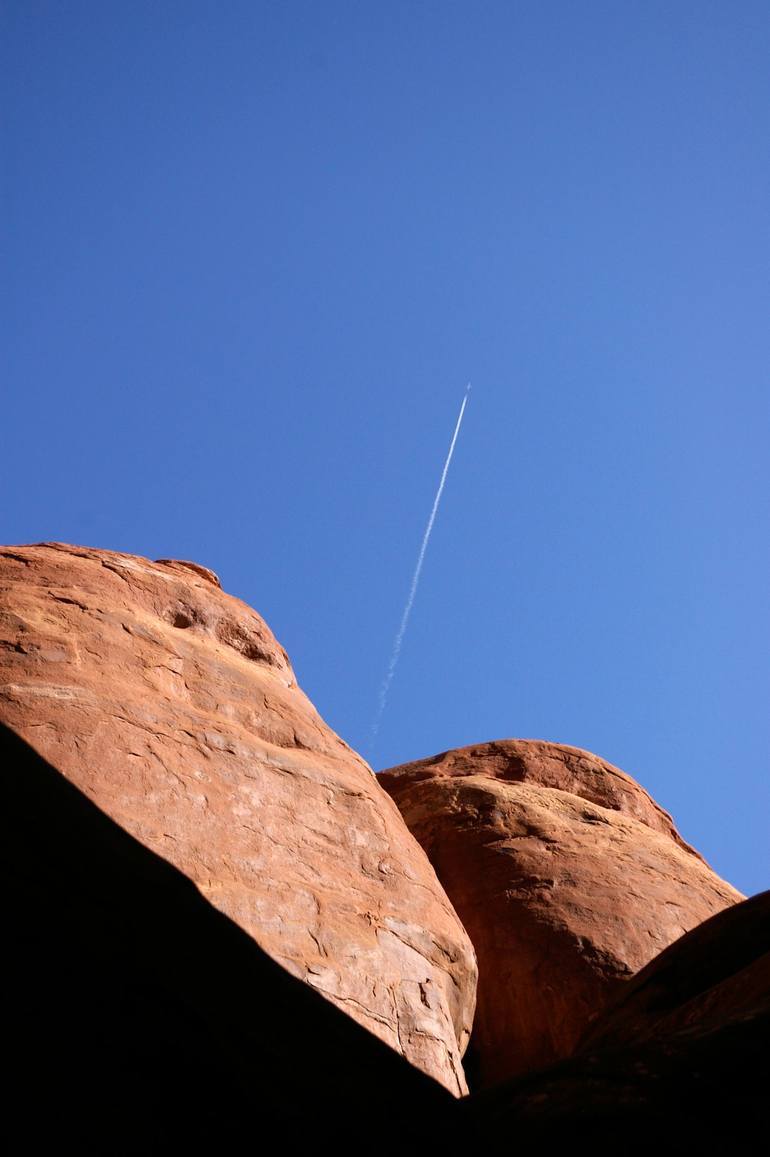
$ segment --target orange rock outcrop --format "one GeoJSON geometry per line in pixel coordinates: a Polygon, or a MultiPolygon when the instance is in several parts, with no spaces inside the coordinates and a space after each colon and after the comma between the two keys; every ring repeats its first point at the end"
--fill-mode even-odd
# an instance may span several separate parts
{"type": "Polygon", "coordinates": [[[630,776],[586,751],[545,742],[508,740],[463,748],[388,770],[378,778],[398,804],[407,823],[426,851],[475,946],[479,962],[478,1007],[467,1068],[480,1088],[569,1056],[593,1017],[605,1006],[619,985],[690,928],[743,897],[718,877],[678,833],[670,817],[630,776]]]}
{"type": "Polygon", "coordinates": [[[470,1032],[474,1007],[476,963],[471,944],[424,854],[366,763],[329,729],[297,685],[288,657],[257,612],[222,591],[214,573],[194,563],[143,558],[60,543],[0,549],[0,718],[132,836],[182,871],[211,903],[249,934],[267,954],[457,1095],[466,1090],[461,1059],[470,1032]]]}

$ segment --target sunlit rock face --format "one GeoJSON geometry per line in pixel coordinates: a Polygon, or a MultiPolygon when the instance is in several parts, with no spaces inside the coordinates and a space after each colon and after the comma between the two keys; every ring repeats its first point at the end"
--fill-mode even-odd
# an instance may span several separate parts
{"type": "Polygon", "coordinates": [[[585,750],[537,741],[506,740],[463,748],[388,770],[378,778],[398,804],[407,823],[426,851],[476,948],[479,964],[478,1008],[466,1069],[479,1088],[570,1055],[587,1026],[624,982],[683,933],[743,897],[718,877],[678,833],[670,816],[628,775],[585,750]]]}
{"type": "Polygon", "coordinates": [[[394,1129],[372,1130],[372,1122],[394,1122],[425,1150],[437,1144],[446,1153],[457,1141],[459,1100],[301,980],[295,979],[201,895],[189,878],[131,836],[13,732],[0,723],[4,921],[3,1048],[13,1062],[4,1071],[4,1125],[8,1135],[24,1137],[23,1152],[95,1155],[242,1154],[259,1150],[260,1136],[279,1137],[286,1152],[315,1152],[319,1137],[333,1137],[337,1152],[357,1153],[365,1136],[367,1154],[393,1154],[394,1129]]]}
{"type": "Polygon", "coordinates": [[[366,763],[328,728],[295,681],[289,659],[257,612],[223,592],[213,572],[193,563],[145,558],[60,544],[0,548],[0,718],[123,828],[181,870],[216,908],[231,918],[273,958],[454,1093],[466,1091],[461,1058],[471,1032],[477,967],[471,944],[423,852],[366,763]]]}

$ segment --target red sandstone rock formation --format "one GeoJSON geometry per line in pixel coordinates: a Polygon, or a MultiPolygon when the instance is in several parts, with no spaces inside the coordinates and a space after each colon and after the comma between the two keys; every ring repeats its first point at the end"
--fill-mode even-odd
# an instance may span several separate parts
{"type": "Polygon", "coordinates": [[[594,1015],[603,1007],[621,982],[694,925],[741,898],[680,838],[669,816],[627,775],[589,753],[573,748],[533,741],[503,741],[466,748],[389,770],[378,778],[398,804],[409,826],[427,852],[476,949],[479,961],[478,1005],[469,1062],[477,1067],[476,1083],[481,1088],[569,1055],[594,1015]]]}
{"type": "Polygon", "coordinates": [[[396,1105],[398,1128],[425,1148],[438,1143],[445,1152],[456,1139],[455,1109],[461,1102],[326,999],[270,959],[247,934],[209,904],[186,876],[131,837],[19,738],[0,723],[0,766],[3,806],[0,815],[3,879],[3,984],[1,990],[4,1131],[24,1152],[160,1156],[317,1150],[320,1138],[334,1138],[335,1153],[359,1152],[393,1154],[393,1127],[373,1128],[373,1122],[392,1122],[396,1105]]]}
{"type": "Polygon", "coordinates": [[[144,558],[55,544],[0,549],[0,718],[129,833],[184,872],[214,906],[241,926],[275,960],[457,1094],[466,1090],[460,1059],[470,1032],[475,994],[475,961],[472,947],[424,855],[367,765],[326,726],[296,683],[288,658],[260,617],[246,605],[222,592],[215,574],[196,564],[144,558]]]}
{"type": "Polygon", "coordinates": [[[599,1015],[574,1057],[529,1076],[506,1082],[487,1092],[453,1103],[471,1127],[474,1148],[494,1148],[508,1137],[546,1152],[558,1145],[587,1146],[592,1154],[709,1153],[752,1153],[766,1129],[766,1107],[770,1062],[770,891],[721,911],[684,935],[621,986],[616,997],[599,1015]]]}
{"type": "Polygon", "coordinates": [[[670,1040],[677,1035],[688,1038],[770,1018],[770,890],[716,914],[677,940],[623,986],[589,1029],[580,1046],[580,1053],[670,1040]]]}
{"type": "Polygon", "coordinates": [[[564,1145],[598,1154],[669,1152],[752,1152],[765,1127],[767,1082],[770,1077],[770,893],[731,907],[682,937],[621,988],[620,998],[601,1014],[586,1045],[570,1060],[459,1101],[273,961],[241,930],[211,906],[185,876],[127,834],[17,737],[0,725],[5,950],[2,1001],[6,1133],[24,1137],[26,1150],[95,1153],[239,1153],[253,1148],[256,1135],[276,1134],[285,1148],[317,1146],[319,1138],[333,1137],[336,1150],[391,1154],[400,1137],[440,1152],[529,1147],[543,1153],[564,1145]]]}

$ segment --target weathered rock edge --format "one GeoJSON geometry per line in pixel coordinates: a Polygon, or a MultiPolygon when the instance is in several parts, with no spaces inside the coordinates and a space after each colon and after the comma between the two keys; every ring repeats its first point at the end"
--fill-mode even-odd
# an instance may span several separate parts
{"type": "Polygon", "coordinates": [[[671,819],[631,777],[587,751],[539,741],[507,740],[460,749],[383,772],[378,778],[397,802],[411,831],[424,847],[477,950],[480,973],[477,1014],[466,1066],[473,1087],[482,1088],[569,1056],[588,1025],[623,982],[684,932],[743,897],[718,877],[677,832],[671,819]]]}
{"type": "Polygon", "coordinates": [[[180,869],[215,907],[231,918],[273,958],[454,1093],[466,1091],[461,1059],[473,1021],[476,969],[474,950],[431,866],[366,763],[328,728],[297,684],[288,657],[257,612],[221,590],[214,573],[194,563],[146,558],[56,543],[0,548],[0,718],[128,832],[180,869]]]}

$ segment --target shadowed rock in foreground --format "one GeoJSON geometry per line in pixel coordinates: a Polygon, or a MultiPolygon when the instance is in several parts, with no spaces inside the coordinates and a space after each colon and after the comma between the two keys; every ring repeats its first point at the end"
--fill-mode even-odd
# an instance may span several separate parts
{"type": "Polygon", "coordinates": [[[244,1153],[264,1148],[326,1145],[331,1139],[339,1152],[389,1152],[412,1145],[449,1152],[481,1146],[590,1144],[592,1153],[643,1152],[679,1145],[735,1144],[763,1127],[770,1065],[770,893],[736,905],[681,939],[632,981],[595,1027],[582,1052],[570,1060],[460,1101],[271,960],[244,932],[212,907],[183,875],[119,828],[22,741],[0,727],[0,762],[4,798],[2,842],[8,937],[3,1043],[8,1069],[6,1127],[20,1129],[26,1151],[45,1151],[50,1139],[58,1149],[88,1154],[244,1153]]]}
{"type": "Polygon", "coordinates": [[[481,1004],[470,1051],[487,1086],[503,1073],[522,1073],[461,1100],[460,1053],[472,1019],[475,962],[469,939],[424,854],[366,764],[331,732],[297,688],[286,657],[256,612],[222,593],[212,573],[196,565],[51,545],[0,549],[0,712],[21,735],[0,726],[0,771],[3,777],[2,850],[7,940],[3,1014],[8,1134],[27,1150],[105,1154],[242,1153],[277,1148],[376,1152],[588,1145],[592,1154],[744,1147],[763,1126],[770,1045],[770,894],[743,902],[680,837],[668,815],[628,776],[586,752],[553,744],[517,741],[484,744],[395,769],[382,778],[436,864],[476,940],[482,965],[481,1004]]]}
{"type": "Polygon", "coordinates": [[[598,1017],[574,1058],[469,1098],[460,1105],[477,1144],[499,1144],[504,1136],[547,1147],[549,1143],[582,1142],[598,1153],[717,1152],[753,1152],[766,1128],[767,1085],[770,1078],[770,891],[720,912],[675,942],[621,987],[613,1003],[598,1017]]]}
{"type": "Polygon", "coordinates": [[[536,741],[508,740],[460,749],[385,771],[378,778],[397,803],[409,827],[425,849],[475,946],[479,962],[478,1006],[467,1063],[469,1078],[480,1089],[570,1055],[585,1029],[621,984],[666,946],[713,913],[741,899],[678,834],[671,819],[631,777],[593,755],[578,749],[536,741]]]}
{"type": "Polygon", "coordinates": [[[425,856],[366,763],[329,729],[297,685],[289,660],[260,616],[243,602],[223,592],[214,573],[199,565],[57,544],[0,548],[0,717],[130,834],[179,868],[217,908],[247,932],[275,960],[457,1095],[466,1089],[461,1059],[469,1037],[475,1001],[476,963],[472,946],[425,856]]]}
{"type": "Polygon", "coordinates": [[[61,1151],[114,1154],[260,1151],[273,1130],[278,1137],[269,1147],[320,1145],[329,1137],[344,1148],[361,1145],[376,1123],[375,1147],[386,1144],[383,1132],[404,1121],[424,1144],[443,1126],[443,1111],[456,1103],[451,1095],[325,999],[277,965],[235,924],[213,908],[187,878],[120,828],[21,740],[0,725],[0,765],[3,785],[2,848],[7,939],[3,1010],[7,1113],[19,1120],[21,1152],[37,1152],[49,1136],[61,1151]]]}
{"type": "Polygon", "coordinates": [[[666,949],[621,988],[615,998],[590,1028],[580,1045],[579,1052],[613,1049],[668,1040],[681,1035],[684,1040],[754,1023],[770,1015],[770,892],[761,893],[710,918],[666,949]]]}

